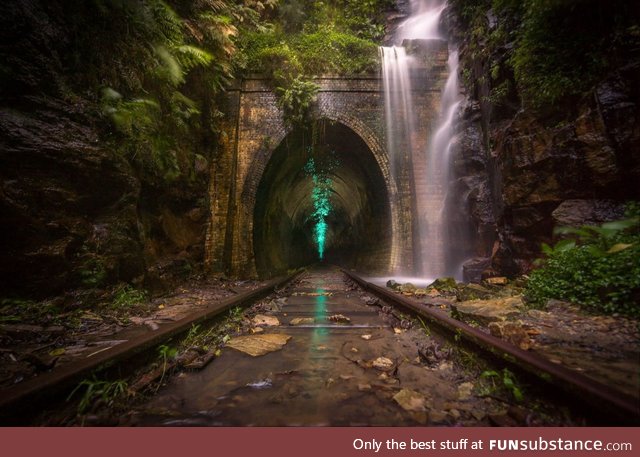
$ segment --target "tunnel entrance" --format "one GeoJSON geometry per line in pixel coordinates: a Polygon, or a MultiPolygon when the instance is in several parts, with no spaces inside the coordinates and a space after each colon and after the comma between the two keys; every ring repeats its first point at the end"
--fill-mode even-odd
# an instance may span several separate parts
{"type": "Polygon", "coordinates": [[[390,256],[392,231],[390,206],[386,183],[372,152],[361,138],[354,131],[342,124],[327,120],[315,121],[313,127],[294,129],[274,151],[262,176],[257,192],[254,212],[253,243],[257,272],[262,277],[273,276],[289,269],[307,265],[320,261],[317,236],[317,218],[313,217],[317,209],[317,197],[314,206],[314,189],[318,190],[308,163],[314,164],[315,173],[325,173],[330,210],[324,219],[326,226],[322,261],[369,272],[386,269],[390,256]]]}

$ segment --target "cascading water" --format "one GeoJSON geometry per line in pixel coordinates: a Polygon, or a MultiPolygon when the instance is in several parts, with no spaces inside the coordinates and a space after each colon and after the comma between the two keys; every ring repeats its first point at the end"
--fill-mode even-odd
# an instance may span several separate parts
{"type": "Polygon", "coordinates": [[[382,64],[383,85],[385,93],[385,117],[386,121],[387,145],[390,156],[391,171],[396,178],[400,178],[398,164],[402,158],[401,154],[409,152],[413,150],[411,135],[415,125],[415,121],[412,100],[410,76],[410,61],[404,48],[400,46],[380,47],[380,53],[382,64]]]}
{"type": "Polygon", "coordinates": [[[440,119],[428,147],[426,158],[427,163],[425,204],[419,215],[420,232],[422,243],[422,260],[424,273],[431,277],[452,276],[457,277],[461,276],[461,267],[454,257],[451,247],[452,240],[450,234],[454,228],[450,226],[447,202],[451,186],[451,152],[454,139],[454,121],[460,102],[457,74],[458,70],[458,56],[456,51],[450,51],[448,62],[449,75],[442,94],[440,119]]]}
{"type": "MultiPolygon", "coordinates": [[[[404,47],[396,45],[389,47],[380,47],[384,88],[387,143],[391,164],[391,170],[397,183],[402,183],[407,179],[414,179],[415,210],[417,236],[413,239],[419,253],[414,260],[416,273],[432,278],[448,275],[459,277],[461,272],[457,260],[452,258],[448,235],[451,230],[448,223],[446,202],[450,179],[450,158],[454,134],[454,120],[460,101],[457,76],[458,68],[457,52],[450,51],[448,63],[449,76],[442,93],[440,114],[435,126],[431,126],[432,135],[426,151],[417,151],[412,138],[416,123],[411,83],[411,77],[418,69],[404,47]],[[402,175],[398,165],[407,155],[412,163],[413,176],[402,175]]],[[[431,40],[442,41],[444,37],[439,32],[440,18],[446,6],[446,0],[412,0],[411,5],[411,15],[397,28],[394,43],[403,43],[407,40],[431,40]]]]}

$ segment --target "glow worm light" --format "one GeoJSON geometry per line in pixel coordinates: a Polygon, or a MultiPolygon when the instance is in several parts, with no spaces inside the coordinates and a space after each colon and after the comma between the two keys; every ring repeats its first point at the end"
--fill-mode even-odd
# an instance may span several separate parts
{"type": "Polygon", "coordinates": [[[326,220],[331,211],[330,194],[330,186],[331,182],[325,174],[317,170],[314,159],[310,158],[305,166],[305,170],[312,178],[314,185],[312,193],[312,198],[314,210],[310,217],[315,223],[313,237],[317,247],[319,259],[322,260],[324,256],[326,239],[326,235],[328,227],[326,220]]]}

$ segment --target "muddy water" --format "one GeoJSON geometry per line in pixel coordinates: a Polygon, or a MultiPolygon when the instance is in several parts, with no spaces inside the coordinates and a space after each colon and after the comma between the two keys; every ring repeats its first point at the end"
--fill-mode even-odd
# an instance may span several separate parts
{"type": "Polygon", "coordinates": [[[202,371],[179,374],[149,402],[136,410],[131,423],[139,425],[244,425],[267,426],[324,425],[480,425],[489,423],[489,416],[506,417],[510,404],[485,395],[482,399],[474,393],[479,372],[448,355],[428,364],[419,358],[418,348],[434,343],[419,325],[405,330],[409,325],[374,305],[366,305],[367,297],[353,286],[346,284],[344,276],[338,270],[316,270],[308,273],[294,286],[281,311],[270,313],[279,319],[282,325],[266,327],[264,333],[284,334],[291,337],[282,349],[255,357],[231,348],[225,348],[220,356],[202,371]],[[399,402],[397,394],[410,389],[419,400],[412,406],[399,402]],[[295,318],[314,318],[314,322],[296,326],[289,325],[295,318]],[[338,323],[328,318],[339,314],[349,317],[350,323],[338,323]],[[376,366],[375,360],[381,357],[391,360],[392,366],[376,366]]]}

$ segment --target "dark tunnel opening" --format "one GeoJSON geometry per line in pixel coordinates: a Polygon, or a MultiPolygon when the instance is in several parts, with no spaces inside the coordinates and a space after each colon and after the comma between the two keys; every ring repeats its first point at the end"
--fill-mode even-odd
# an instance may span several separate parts
{"type": "Polygon", "coordinates": [[[384,270],[387,266],[391,248],[391,212],[385,180],[372,152],[363,140],[354,131],[340,123],[325,120],[316,122],[312,130],[297,129],[290,133],[274,151],[264,172],[258,188],[254,213],[253,243],[257,272],[262,277],[270,277],[290,269],[319,262],[318,244],[313,232],[317,222],[313,217],[314,209],[314,178],[308,171],[309,159],[313,158],[314,163],[326,173],[330,210],[325,219],[326,227],[324,262],[370,272],[384,270]]]}

